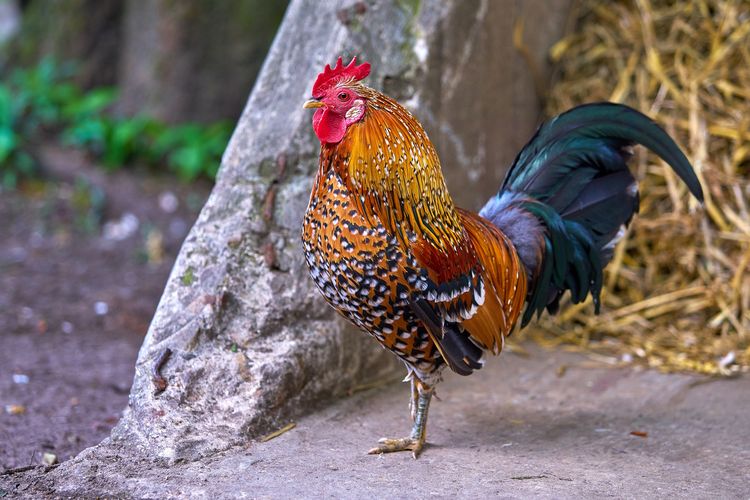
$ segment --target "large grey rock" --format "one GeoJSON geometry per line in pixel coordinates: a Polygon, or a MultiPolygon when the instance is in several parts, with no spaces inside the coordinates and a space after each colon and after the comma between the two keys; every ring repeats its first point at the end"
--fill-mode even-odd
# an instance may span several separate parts
{"type": "MultiPolygon", "coordinates": [[[[299,239],[302,218],[317,165],[318,146],[310,126],[311,115],[301,107],[319,70],[338,55],[359,55],[373,64],[369,83],[408,104],[436,138],[455,193],[465,201],[490,195],[497,187],[502,170],[497,153],[488,154],[488,143],[505,143],[505,134],[530,136],[539,110],[533,85],[515,83],[528,69],[523,59],[508,56],[513,18],[532,9],[554,20],[548,23],[561,31],[568,2],[527,2],[521,10],[514,1],[454,1],[416,3],[386,0],[372,2],[293,0],[223,159],[215,189],[182,248],[138,358],[129,407],[110,440],[52,473],[61,477],[90,478],[98,461],[108,461],[114,456],[140,457],[171,463],[200,459],[276,428],[328,400],[369,381],[391,378],[399,368],[391,355],[338,319],[314,289],[302,258],[299,239]],[[166,348],[174,352],[160,371],[169,384],[162,393],[155,392],[152,369],[166,348]],[[477,68],[480,60],[492,62],[477,68]]],[[[549,41],[555,35],[536,31],[529,36],[549,41]]],[[[547,42],[534,44],[540,62],[547,42]]],[[[503,151],[509,159],[516,151],[503,151]]]]}

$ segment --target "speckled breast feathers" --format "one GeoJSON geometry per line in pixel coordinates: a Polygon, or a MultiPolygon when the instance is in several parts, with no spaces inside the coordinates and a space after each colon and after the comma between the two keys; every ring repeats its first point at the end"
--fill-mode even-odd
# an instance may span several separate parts
{"type": "Polygon", "coordinates": [[[339,143],[322,145],[319,168],[305,220],[303,235],[306,256],[313,278],[329,302],[342,314],[422,373],[433,373],[444,361],[457,373],[467,374],[480,367],[483,350],[499,353],[521,310],[526,291],[526,275],[510,241],[494,226],[475,214],[455,208],[445,185],[437,153],[419,122],[400,104],[352,79],[338,83],[344,88],[350,88],[367,101],[363,118],[350,126],[339,143]]]}

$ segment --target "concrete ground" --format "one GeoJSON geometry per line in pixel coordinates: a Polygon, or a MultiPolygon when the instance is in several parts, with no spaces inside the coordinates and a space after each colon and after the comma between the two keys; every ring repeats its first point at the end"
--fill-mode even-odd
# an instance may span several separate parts
{"type": "Polygon", "coordinates": [[[750,498],[750,377],[722,380],[597,365],[584,356],[531,348],[529,357],[508,353],[489,361],[487,368],[468,378],[449,376],[439,388],[440,401],[433,401],[429,420],[428,447],[417,461],[406,453],[374,456],[364,454],[381,436],[400,437],[409,431],[407,384],[393,383],[384,388],[362,391],[298,422],[295,428],[269,441],[249,443],[246,448],[230,450],[204,461],[167,467],[134,463],[113,452],[107,457],[90,451],[46,474],[36,471],[0,477],[0,493],[27,495],[120,496],[142,498],[363,498],[539,497],[543,498],[612,497],[750,498]],[[98,466],[86,465],[97,454],[98,466]]]}

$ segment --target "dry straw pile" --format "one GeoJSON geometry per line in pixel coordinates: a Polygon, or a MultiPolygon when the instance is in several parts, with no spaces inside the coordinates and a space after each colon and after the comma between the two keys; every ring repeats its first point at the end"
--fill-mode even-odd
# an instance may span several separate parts
{"type": "Polygon", "coordinates": [[[585,0],[578,4],[573,29],[553,47],[551,54],[559,69],[548,99],[550,115],[585,102],[604,100],[626,103],[654,117],[677,139],[701,178],[707,200],[702,208],[663,162],[639,148],[634,162],[641,189],[641,209],[608,269],[601,316],[595,317],[590,303],[567,307],[557,319],[547,320],[529,334],[545,345],[559,342],[605,354],[601,358],[619,363],[641,363],[667,371],[694,371],[722,376],[750,369],[750,1],[702,0],[683,2],[648,0],[609,2],[585,0]]]}

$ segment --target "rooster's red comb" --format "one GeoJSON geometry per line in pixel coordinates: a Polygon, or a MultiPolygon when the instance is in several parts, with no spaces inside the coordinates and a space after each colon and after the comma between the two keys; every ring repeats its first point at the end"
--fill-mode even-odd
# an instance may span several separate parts
{"type": "Polygon", "coordinates": [[[313,86],[312,96],[315,98],[321,98],[324,92],[333,86],[342,79],[351,78],[357,81],[361,80],[369,75],[371,66],[367,61],[359,65],[356,64],[356,58],[355,56],[347,66],[343,66],[342,57],[338,57],[336,65],[333,69],[328,65],[326,65],[324,71],[319,74],[313,86]]]}

